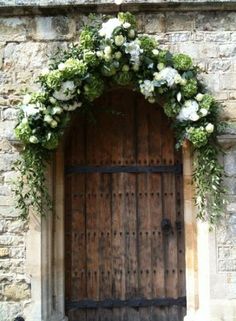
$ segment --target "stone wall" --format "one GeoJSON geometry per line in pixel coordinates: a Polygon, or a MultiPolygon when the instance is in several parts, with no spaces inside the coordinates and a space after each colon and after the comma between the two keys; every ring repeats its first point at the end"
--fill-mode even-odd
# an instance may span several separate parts
{"type": "MultiPolygon", "coordinates": [[[[18,213],[14,208],[11,191],[11,180],[16,176],[12,168],[12,163],[18,156],[17,150],[11,143],[16,116],[17,105],[22,95],[22,91],[27,87],[38,88],[34,81],[42,68],[48,64],[48,57],[60,47],[64,47],[68,43],[77,41],[82,23],[87,21],[86,13],[81,10],[71,10],[67,8],[44,12],[21,8],[21,11],[12,10],[3,10],[3,7],[18,5],[55,5],[58,1],[21,1],[9,0],[0,2],[0,320],[12,321],[17,315],[25,316],[27,321],[33,321],[29,314],[31,303],[31,276],[27,268],[27,253],[26,242],[28,225],[17,218],[18,213]]],[[[236,133],[236,8],[219,11],[219,7],[205,10],[203,5],[199,11],[186,11],[182,5],[178,10],[172,11],[167,8],[138,11],[136,6],[135,13],[138,20],[139,32],[153,35],[159,42],[162,47],[166,47],[175,52],[184,52],[192,56],[195,62],[200,64],[206,71],[202,76],[209,89],[222,104],[222,119],[226,120],[229,126],[226,131],[227,137],[231,137],[231,143],[227,143],[228,148],[224,157],[224,163],[227,176],[225,180],[226,184],[229,188],[229,196],[230,200],[225,228],[218,231],[216,235],[211,236],[213,244],[218,250],[211,263],[211,283],[217,285],[211,294],[214,299],[236,299],[236,174],[236,147],[233,142],[233,137],[236,133]]],[[[236,320],[236,314],[227,318],[226,314],[219,320],[226,321],[236,320]]],[[[109,11],[117,10],[113,5],[109,11]]],[[[73,4],[77,1],[67,1],[73,4]]]]}

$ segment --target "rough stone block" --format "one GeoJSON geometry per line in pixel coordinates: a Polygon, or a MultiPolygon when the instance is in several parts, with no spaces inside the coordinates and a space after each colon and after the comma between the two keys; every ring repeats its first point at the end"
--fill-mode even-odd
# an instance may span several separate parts
{"type": "Polygon", "coordinates": [[[74,20],[70,17],[62,16],[57,16],[53,17],[36,17],[35,20],[35,29],[33,33],[32,34],[32,38],[35,40],[54,40],[71,39],[74,37],[76,29],[76,25],[74,20]]]}
{"type": "Polygon", "coordinates": [[[154,34],[165,31],[165,18],[164,14],[149,14],[142,18],[145,19],[144,23],[144,32],[150,34],[154,34]]]}
{"type": "Polygon", "coordinates": [[[220,115],[221,119],[226,120],[232,120],[230,121],[236,120],[236,101],[225,101],[224,104],[223,108],[220,113],[220,115]]]}
{"type": "Polygon", "coordinates": [[[220,12],[220,13],[217,11],[213,12],[209,12],[202,14],[200,14],[196,15],[196,19],[195,26],[197,30],[215,31],[219,32],[220,31],[227,31],[236,30],[236,16],[234,12],[220,12]]]}
{"type": "Polygon", "coordinates": [[[13,245],[15,246],[24,244],[24,241],[22,237],[20,236],[13,235],[9,234],[2,234],[4,235],[0,235],[0,245],[4,246],[8,246],[13,245]]]}
{"type": "Polygon", "coordinates": [[[233,68],[232,61],[229,59],[210,59],[208,63],[207,64],[207,70],[210,72],[215,72],[222,71],[224,72],[229,70],[233,68]]]}
{"type": "Polygon", "coordinates": [[[236,73],[226,73],[228,74],[221,75],[220,78],[221,88],[223,89],[236,90],[236,73]]]}
{"type": "Polygon", "coordinates": [[[206,32],[204,33],[205,37],[204,37],[206,42],[220,42],[218,43],[226,42],[230,42],[231,37],[231,33],[229,32],[206,32]]]}
{"type": "Polygon", "coordinates": [[[5,286],[3,293],[7,300],[16,301],[25,300],[30,298],[30,285],[24,282],[20,282],[22,283],[12,284],[5,286]]]}
{"type": "Polygon", "coordinates": [[[17,17],[8,17],[4,18],[0,18],[0,27],[1,41],[25,41],[27,38],[27,32],[29,31],[30,25],[30,20],[29,18],[17,17]]]}
{"type": "Polygon", "coordinates": [[[236,44],[223,44],[225,45],[220,45],[219,48],[219,56],[222,57],[235,57],[236,55],[236,44]]]}
{"type": "Polygon", "coordinates": [[[224,157],[224,167],[226,175],[231,176],[236,175],[236,152],[228,152],[230,153],[226,153],[224,157]]]}
{"type": "Polygon", "coordinates": [[[0,248],[0,258],[8,257],[10,252],[10,249],[8,248],[0,248]]]}
{"type": "Polygon", "coordinates": [[[20,314],[22,310],[21,304],[19,303],[1,302],[0,303],[0,320],[14,320],[14,318],[20,314]]]}
{"type": "Polygon", "coordinates": [[[166,30],[169,31],[192,31],[194,26],[194,22],[195,18],[193,14],[188,14],[190,13],[185,14],[179,13],[168,13],[166,16],[166,30]]]}
{"type": "Polygon", "coordinates": [[[182,32],[180,33],[174,32],[172,33],[168,33],[167,35],[169,43],[170,42],[175,43],[191,41],[193,40],[193,34],[190,33],[192,32],[182,32]]]}

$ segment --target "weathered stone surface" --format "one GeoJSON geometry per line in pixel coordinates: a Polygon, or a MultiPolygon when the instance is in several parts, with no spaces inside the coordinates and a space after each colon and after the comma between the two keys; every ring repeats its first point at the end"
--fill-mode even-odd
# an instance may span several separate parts
{"type": "Polygon", "coordinates": [[[0,18],[0,27],[1,41],[25,41],[27,37],[27,34],[29,30],[30,20],[29,18],[11,17],[7,18],[0,18]]]}
{"type": "Polygon", "coordinates": [[[30,298],[30,287],[28,283],[22,282],[23,283],[10,284],[5,286],[4,289],[3,294],[6,299],[12,301],[17,301],[24,300],[30,298]]]}
{"type": "Polygon", "coordinates": [[[75,36],[76,26],[75,21],[71,18],[64,16],[57,16],[53,17],[39,17],[35,18],[35,29],[32,35],[32,38],[36,40],[51,40],[55,41],[56,40],[71,39],[75,36]]]}
{"type": "Polygon", "coordinates": [[[230,153],[226,153],[224,157],[224,166],[226,174],[226,175],[231,176],[236,175],[236,152],[228,152],[230,153]]]}
{"type": "Polygon", "coordinates": [[[0,248],[0,258],[3,258],[9,256],[10,250],[9,248],[0,248]]]}
{"type": "Polygon", "coordinates": [[[236,18],[235,13],[224,11],[226,12],[216,12],[210,13],[212,12],[202,14],[198,14],[196,17],[196,23],[195,25],[196,29],[200,30],[209,31],[218,31],[216,32],[223,31],[227,31],[236,30],[236,18]]]}
{"type": "Polygon", "coordinates": [[[165,31],[165,16],[162,14],[148,14],[150,15],[145,15],[143,18],[144,22],[143,20],[144,31],[145,33],[154,34],[165,31]]]}
{"type": "Polygon", "coordinates": [[[187,30],[192,31],[194,26],[195,19],[195,15],[188,13],[184,14],[178,13],[170,13],[166,15],[166,30],[169,31],[175,31],[173,32],[180,31],[185,31],[187,30]]]}
{"type": "Polygon", "coordinates": [[[236,90],[236,73],[228,73],[220,76],[221,82],[221,88],[223,89],[236,90]]]}
{"type": "Polygon", "coordinates": [[[0,302],[0,320],[12,320],[19,315],[20,315],[21,311],[22,311],[22,307],[20,303],[1,302],[0,302]],[[6,319],[6,315],[7,317],[9,319],[6,319]]]}

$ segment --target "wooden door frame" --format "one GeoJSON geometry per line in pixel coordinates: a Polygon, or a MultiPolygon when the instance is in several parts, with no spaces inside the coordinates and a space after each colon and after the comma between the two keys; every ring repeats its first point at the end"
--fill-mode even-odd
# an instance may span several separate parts
{"type": "MultiPolygon", "coordinates": [[[[48,218],[44,219],[31,215],[29,232],[27,237],[28,249],[28,265],[32,279],[32,305],[29,312],[31,319],[33,314],[36,321],[66,321],[64,302],[65,301],[64,280],[64,143],[62,142],[56,152],[54,160],[48,174],[48,181],[55,205],[53,213],[48,215],[48,218]]],[[[197,232],[196,213],[193,201],[193,195],[194,191],[192,183],[192,155],[190,145],[186,144],[182,149],[183,155],[183,173],[184,215],[186,276],[187,315],[185,319],[187,321],[195,320],[195,314],[199,307],[199,291],[198,280],[199,276],[198,269],[197,232]]]]}

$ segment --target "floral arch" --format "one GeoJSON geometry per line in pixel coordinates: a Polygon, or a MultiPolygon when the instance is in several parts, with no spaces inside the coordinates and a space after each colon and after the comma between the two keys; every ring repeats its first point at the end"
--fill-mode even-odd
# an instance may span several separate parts
{"type": "Polygon", "coordinates": [[[165,102],[163,106],[165,114],[171,118],[175,130],[177,141],[176,148],[180,148],[186,141],[190,142],[195,152],[194,170],[193,179],[196,189],[195,202],[198,208],[198,217],[211,223],[215,223],[223,211],[224,203],[224,189],[222,185],[223,170],[217,159],[218,149],[216,138],[222,127],[218,119],[219,107],[213,96],[206,92],[204,86],[198,78],[199,68],[194,66],[190,57],[182,53],[172,54],[168,51],[161,49],[153,38],[137,34],[135,17],[131,13],[121,13],[115,18],[110,18],[101,24],[94,20],[90,25],[83,28],[80,35],[79,45],[70,45],[66,51],[60,51],[52,58],[49,68],[44,68],[38,80],[42,91],[26,94],[20,107],[17,124],[15,130],[16,135],[24,144],[20,159],[15,164],[20,173],[15,189],[17,204],[23,218],[28,216],[29,209],[32,205],[38,213],[45,214],[51,204],[50,198],[46,188],[45,169],[52,151],[56,149],[66,126],[70,119],[71,112],[75,110],[85,113],[92,113],[92,102],[103,93],[104,89],[113,85],[128,86],[141,93],[150,103],[154,103],[161,95],[165,102]]]}

